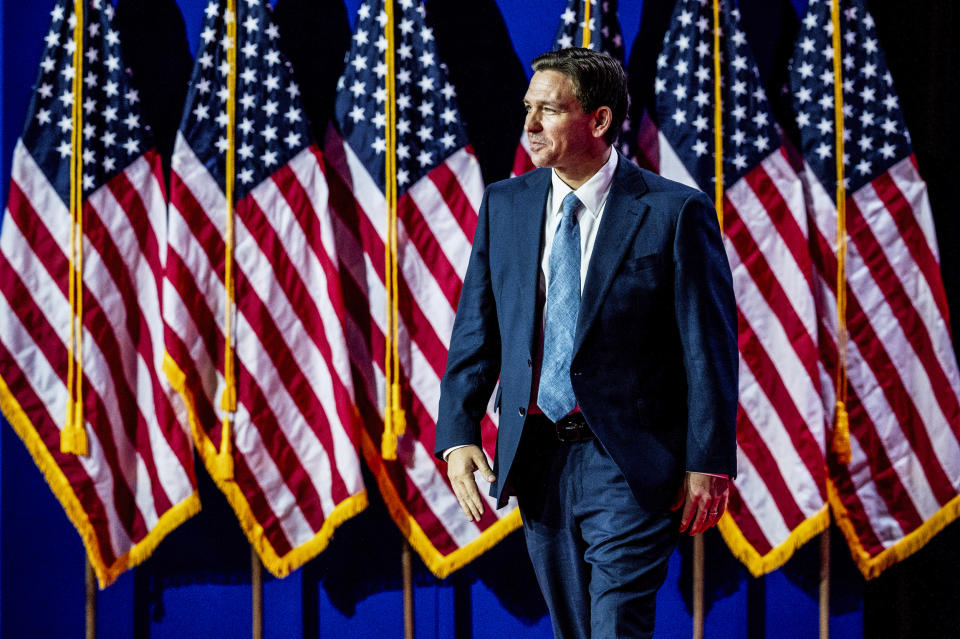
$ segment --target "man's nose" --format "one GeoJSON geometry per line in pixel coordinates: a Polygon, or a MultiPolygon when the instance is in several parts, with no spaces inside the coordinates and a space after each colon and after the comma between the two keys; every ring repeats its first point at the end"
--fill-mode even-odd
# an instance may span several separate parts
{"type": "Polygon", "coordinates": [[[526,131],[537,131],[541,129],[541,122],[539,114],[535,111],[531,110],[526,114],[525,127],[526,131]]]}

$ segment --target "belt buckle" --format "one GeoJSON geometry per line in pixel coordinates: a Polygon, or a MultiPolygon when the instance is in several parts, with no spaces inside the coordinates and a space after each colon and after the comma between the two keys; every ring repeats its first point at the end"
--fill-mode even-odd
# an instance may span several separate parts
{"type": "Polygon", "coordinates": [[[577,443],[583,441],[583,431],[584,423],[580,417],[573,415],[563,416],[559,421],[555,423],[555,430],[558,440],[562,443],[577,443]]]}

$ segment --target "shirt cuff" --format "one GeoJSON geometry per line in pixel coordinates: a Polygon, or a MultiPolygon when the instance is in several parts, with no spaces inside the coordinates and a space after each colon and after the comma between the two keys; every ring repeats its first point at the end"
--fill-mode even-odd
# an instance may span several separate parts
{"type": "MultiPolygon", "coordinates": [[[[729,480],[729,475],[725,474],[715,473],[708,473],[696,471],[686,471],[688,474],[693,473],[710,476],[723,478],[729,480]]],[[[449,452],[452,448],[444,453],[449,452]]]]}
{"type": "Polygon", "coordinates": [[[444,462],[446,462],[450,454],[454,451],[458,449],[468,447],[468,443],[467,444],[454,446],[448,448],[443,451],[441,456],[444,462]]]}

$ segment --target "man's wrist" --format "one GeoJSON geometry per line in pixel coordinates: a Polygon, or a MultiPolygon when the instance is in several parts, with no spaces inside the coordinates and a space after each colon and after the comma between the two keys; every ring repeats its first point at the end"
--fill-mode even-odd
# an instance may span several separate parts
{"type": "Polygon", "coordinates": [[[467,447],[470,444],[464,444],[462,445],[452,446],[446,449],[442,452],[441,457],[445,463],[448,459],[449,455],[454,451],[458,449],[467,447]]]}

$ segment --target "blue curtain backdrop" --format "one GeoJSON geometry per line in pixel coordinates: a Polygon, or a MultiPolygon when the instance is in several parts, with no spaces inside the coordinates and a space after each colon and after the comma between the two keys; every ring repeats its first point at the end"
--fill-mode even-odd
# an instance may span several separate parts
{"type": "MultiPolygon", "coordinates": [[[[246,637],[250,632],[249,548],[228,505],[199,466],[203,511],[168,537],[150,560],[98,595],[98,637],[246,637]]],[[[488,182],[506,176],[523,116],[520,104],[533,56],[550,48],[564,0],[427,0],[428,12],[437,25],[438,42],[460,93],[465,117],[488,182]]],[[[83,550],[77,535],[12,429],[5,422],[0,430],[0,637],[81,637],[84,624],[83,550]]],[[[402,637],[403,629],[400,560],[401,537],[374,493],[372,507],[340,528],[326,552],[283,581],[267,577],[265,588],[265,636],[323,638],[402,637]]],[[[960,279],[957,161],[957,89],[947,80],[957,67],[956,34],[958,12],[948,0],[913,3],[869,2],[898,87],[921,167],[928,180],[938,227],[944,279],[955,317],[960,279]]],[[[958,587],[954,585],[960,537],[954,524],[917,555],[866,585],[854,567],[842,537],[833,535],[831,629],[835,638],[958,636],[958,587]]],[[[514,534],[474,563],[444,581],[437,580],[415,559],[417,638],[550,637],[549,623],[519,534],[514,534]]],[[[707,536],[707,638],[817,637],[819,543],[809,543],[781,570],[759,580],[751,579],[713,530],[707,536]]],[[[145,110],[160,139],[172,138],[199,34],[205,0],[119,0],[118,20],[130,64],[140,73],[145,110]]],[[[1,199],[6,203],[11,152],[21,129],[54,0],[1,1],[0,6],[0,63],[2,67],[0,158],[1,199]]],[[[309,108],[318,125],[329,111],[337,70],[319,62],[323,53],[345,49],[359,0],[280,0],[277,17],[298,72],[309,108]],[[305,7],[329,26],[323,35],[295,23],[294,14],[305,7]]],[[[767,86],[777,86],[792,44],[792,31],[807,0],[739,0],[745,24],[767,86]]],[[[620,14],[635,96],[647,82],[671,6],[670,0],[620,0],[620,14]]],[[[671,561],[669,577],[658,599],[657,637],[690,637],[691,544],[685,540],[671,561]]]]}

